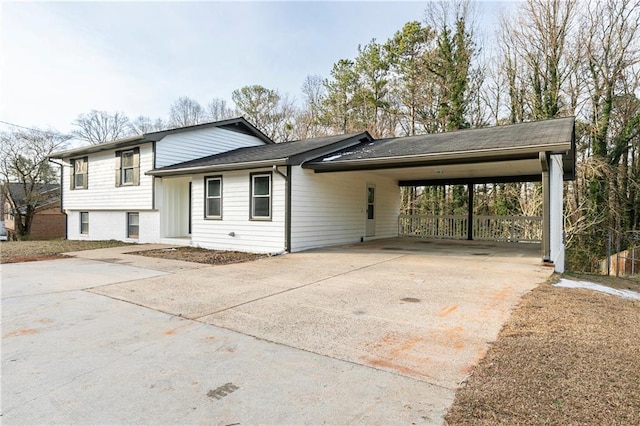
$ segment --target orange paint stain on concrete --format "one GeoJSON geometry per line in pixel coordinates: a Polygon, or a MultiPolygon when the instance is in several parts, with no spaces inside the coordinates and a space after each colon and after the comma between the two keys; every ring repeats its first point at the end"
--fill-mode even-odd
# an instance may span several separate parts
{"type": "Polygon", "coordinates": [[[421,338],[414,338],[408,340],[404,342],[398,347],[392,350],[392,354],[395,356],[399,355],[404,352],[412,348],[417,344],[424,340],[421,338]]]}
{"type": "Polygon", "coordinates": [[[439,317],[445,317],[453,312],[458,309],[458,305],[454,305],[447,308],[445,308],[441,313],[440,311],[439,317]]]}
{"type": "Polygon", "coordinates": [[[387,360],[381,359],[370,359],[366,357],[360,357],[367,365],[374,367],[378,367],[390,369],[398,372],[405,375],[413,376],[426,377],[430,377],[425,374],[410,368],[392,362],[387,360]]]}
{"type": "Polygon", "coordinates": [[[185,324],[170,330],[164,332],[165,335],[173,335],[175,334],[182,328],[190,327],[193,324],[189,323],[187,323],[185,324]]]}
{"type": "Polygon", "coordinates": [[[2,337],[6,338],[11,337],[16,337],[26,335],[31,335],[39,333],[39,330],[35,329],[25,328],[26,329],[22,329],[7,333],[2,337]]]}

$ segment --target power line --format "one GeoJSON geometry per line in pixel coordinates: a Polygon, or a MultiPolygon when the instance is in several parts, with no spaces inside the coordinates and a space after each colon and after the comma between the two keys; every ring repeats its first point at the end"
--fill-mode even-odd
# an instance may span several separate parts
{"type": "MultiPolygon", "coordinates": [[[[0,123],[19,128],[36,132],[47,133],[51,131],[34,128],[24,126],[13,123],[8,122],[6,121],[0,120],[0,123]]],[[[60,133],[61,132],[53,131],[56,133],[60,133]]]]}
{"type": "Polygon", "coordinates": [[[1,120],[0,119],[0,123],[1,123],[15,127],[16,127],[28,130],[37,131],[41,131],[43,130],[27,127],[23,126],[8,122],[1,120]]]}

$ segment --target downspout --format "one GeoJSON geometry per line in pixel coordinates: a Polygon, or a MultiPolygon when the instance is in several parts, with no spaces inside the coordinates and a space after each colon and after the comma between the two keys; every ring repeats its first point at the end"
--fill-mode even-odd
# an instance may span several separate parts
{"type": "MultiPolygon", "coordinates": [[[[152,176],[152,210],[156,210],[156,176],[152,176]]],[[[152,144],[152,169],[155,170],[156,168],[156,144],[155,140],[152,144]]]]}
{"type": "Polygon", "coordinates": [[[64,210],[63,205],[63,201],[64,201],[63,197],[64,179],[63,181],[64,175],[64,171],[65,163],[59,163],[54,161],[50,158],[48,158],[48,161],[59,166],[60,168],[60,211],[65,217],[65,240],[69,239],[68,238],[68,218],[64,210]]]}
{"type": "Polygon", "coordinates": [[[550,188],[549,165],[549,160],[547,152],[539,152],[539,158],[542,170],[543,207],[542,239],[543,263],[551,263],[550,240],[550,188]]]}
{"type": "Polygon", "coordinates": [[[285,247],[285,251],[289,253],[291,252],[291,192],[292,194],[291,185],[291,175],[292,169],[291,165],[286,165],[287,171],[286,175],[281,172],[276,165],[272,166],[273,171],[282,177],[285,181],[285,247]]]}

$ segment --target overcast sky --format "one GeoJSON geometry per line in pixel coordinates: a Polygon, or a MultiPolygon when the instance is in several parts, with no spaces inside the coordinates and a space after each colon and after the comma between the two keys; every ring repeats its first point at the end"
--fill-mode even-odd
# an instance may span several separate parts
{"type": "MultiPolygon", "coordinates": [[[[0,120],[24,126],[51,127],[64,132],[70,131],[76,115],[92,110],[121,111],[133,118],[139,115],[166,118],[171,103],[181,96],[189,96],[205,106],[214,96],[230,100],[232,91],[246,85],[259,84],[299,98],[301,85],[307,75],[318,74],[327,78],[333,64],[340,58],[355,58],[358,44],[365,44],[373,38],[383,42],[411,20],[424,21],[425,2],[80,2],[46,3],[1,1],[0,120]]],[[[511,3],[483,3],[476,4],[480,16],[481,32],[490,33],[498,11],[511,3]]]]}

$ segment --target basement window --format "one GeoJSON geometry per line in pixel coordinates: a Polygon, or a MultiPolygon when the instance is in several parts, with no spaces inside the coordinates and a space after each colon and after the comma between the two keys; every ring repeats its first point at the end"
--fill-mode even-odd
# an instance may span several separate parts
{"type": "Polygon", "coordinates": [[[89,212],[80,212],[80,234],[84,235],[88,235],[89,231],[89,212]]]}

